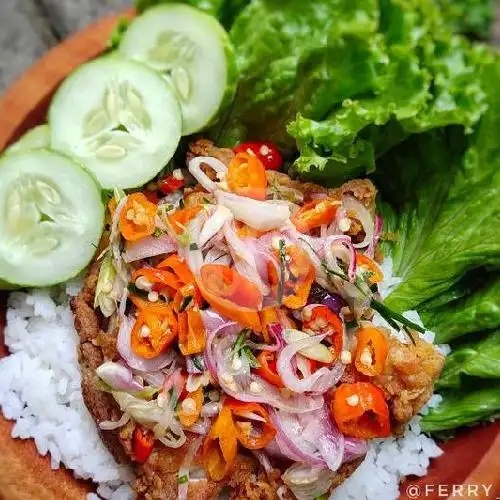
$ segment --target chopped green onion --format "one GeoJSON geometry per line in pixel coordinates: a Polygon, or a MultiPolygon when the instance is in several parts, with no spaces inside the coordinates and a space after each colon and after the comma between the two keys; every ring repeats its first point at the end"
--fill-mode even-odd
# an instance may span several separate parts
{"type": "Polygon", "coordinates": [[[193,299],[193,296],[188,296],[184,298],[179,308],[179,311],[182,312],[187,308],[193,299]]]}
{"type": "Polygon", "coordinates": [[[198,370],[203,371],[205,370],[205,367],[203,363],[200,359],[199,357],[195,356],[192,358],[193,362],[193,363],[198,370]]]}
{"type": "Polygon", "coordinates": [[[205,197],[204,196],[203,200],[205,204],[213,204],[213,202],[209,200],[205,197]]]}
{"type": "Polygon", "coordinates": [[[286,267],[286,245],[284,240],[280,238],[279,245],[280,267],[280,277],[278,285],[277,298],[278,303],[281,304],[283,299],[286,267]]]}
{"type": "Polygon", "coordinates": [[[160,238],[166,234],[167,233],[163,230],[159,228],[155,228],[155,229],[152,236],[155,238],[160,238]]]}
{"type": "Polygon", "coordinates": [[[257,368],[261,367],[259,362],[251,350],[249,346],[245,345],[241,350],[241,352],[248,360],[249,364],[251,368],[257,368]]]}
{"type": "Polygon", "coordinates": [[[187,482],[188,482],[188,477],[187,475],[183,475],[177,478],[179,479],[177,480],[178,484],[183,484],[187,482]]]}
{"type": "Polygon", "coordinates": [[[241,330],[234,344],[232,349],[233,353],[233,357],[237,356],[240,352],[244,345],[246,338],[246,337],[250,330],[248,329],[244,329],[242,330],[241,330]]]}
{"type": "MultiPolygon", "coordinates": [[[[379,313],[388,323],[392,327],[397,330],[403,329],[396,323],[398,322],[405,327],[410,328],[424,334],[425,329],[404,317],[403,315],[392,310],[381,302],[369,296],[363,288],[364,288],[357,280],[354,284],[359,291],[366,297],[371,299],[370,303],[370,307],[379,313]]],[[[346,274],[339,273],[329,268],[327,264],[322,260],[312,246],[306,240],[302,239],[300,240],[304,242],[311,248],[321,262],[322,267],[329,276],[332,275],[338,277],[344,281],[351,282],[346,274]]],[[[415,340],[410,336],[413,342],[415,340]]]]}

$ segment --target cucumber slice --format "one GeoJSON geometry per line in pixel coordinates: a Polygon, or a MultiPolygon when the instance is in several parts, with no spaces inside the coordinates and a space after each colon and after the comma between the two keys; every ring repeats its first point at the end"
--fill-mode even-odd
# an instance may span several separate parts
{"type": "Polygon", "coordinates": [[[65,281],[79,273],[90,261],[95,252],[102,233],[104,222],[104,208],[99,187],[90,174],[69,158],[50,150],[39,149],[21,153],[6,155],[0,160],[0,256],[0,279],[20,286],[46,286],[65,281]]]}
{"type": "Polygon", "coordinates": [[[65,81],[55,96],[49,111],[49,121],[51,129],[51,143],[53,148],[75,157],[95,175],[104,189],[140,187],[152,178],[166,165],[173,155],[180,140],[181,124],[180,109],[173,91],[156,72],[136,62],[124,60],[115,56],[108,56],[82,66],[65,81]]]}
{"type": "Polygon", "coordinates": [[[31,150],[32,149],[46,148],[50,147],[50,130],[48,124],[40,125],[31,129],[27,132],[15,143],[10,146],[5,152],[7,154],[31,150]]]}
{"type": "Polygon", "coordinates": [[[236,85],[236,69],[234,53],[228,35],[215,18],[187,5],[173,3],[152,8],[132,22],[124,36],[118,50],[122,56],[142,62],[157,70],[174,86],[182,110],[183,124],[182,135],[187,135],[197,132],[211,123],[216,116],[219,109],[233,96],[236,85]]]}
{"type": "Polygon", "coordinates": [[[0,280],[0,290],[4,291],[5,290],[14,290],[20,287],[14,285],[2,280],[0,280]]]}

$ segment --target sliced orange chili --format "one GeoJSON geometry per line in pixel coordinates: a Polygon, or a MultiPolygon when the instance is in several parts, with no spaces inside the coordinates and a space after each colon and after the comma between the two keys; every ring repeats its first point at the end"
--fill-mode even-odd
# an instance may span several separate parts
{"type": "Polygon", "coordinates": [[[259,404],[242,402],[232,398],[227,398],[224,403],[224,407],[230,409],[232,413],[237,433],[237,438],[241,445],[248,449],[254,450],[263,448],[273,440],[276,434],[276,430],[270,420],[268,412],[259,404]]]}
{"type": "Polygon", "coordinates": [[[163,285],[178,290],[182,285],[182,283],[176,275],[170,272],[170,271],[147,267],[139,269],[133,273],[132,278],[132,282],[135,282],[139,277],[143,277],[147,279],[150,283],[163,285]]]}
{"type": "MultiPolygon", "coordinates": [[[[281,284],[282,288],[282,304],[291,309],[300,309],[306,305],[310,290],[315,278],[315,269],[306,253],[298,247],[294,245],[286,246],[286,255],[287,259],[284,263],[285,269],[285,281],[281,284]]],[[[273,264],[269,262],[268,267],[268,276],[273,292],[277,298],[281,278],[280,274],[273,264]]],[[[280,250],[275,250],[276,259],[280,260],[280,250]]]]}
{"type": "Polygon", "coordinates": [[[200,386],[196,391],[188,393],[181,403],[177,415],[181,423],[186,427],[191,427],[198,419],[200,415],[204,400],[203,390],[200,386]],[[189,405],[186,403],[190,403],[189,405]]]}
{"type": "Polygon", "coordinates": [[[151,310],[146,308],[141,310],[132,330],[131,341],[132,348],[137,355],[147,359],[155,358],[165,350],[173,342],[177,335],[178,326],[176,318],[170,305],[165,305],[162,307],[157,307],[151,310]]]}
{"type": "Polygon", "coordinates": [[[159,310],[161,311],[163,307],[165,307],[166,303],[164,301],[152,302],[131,293],[128,297],[134,305],[138,310],[148,309],[150,311],[159,310]]]}
{"type": "Polygon", "coordinates": [[[133,450],[135,461],[141,464],[144,464],[152,453],[155,441],[154,433],[151,431],[141,426],[139,426],[134,429],[133,436],[133,450]]]}
{"type": "Polygon", "coordinates": [[[357,267],[366,269],[370,274],[368,281],[370,284],[374,284],[379,283],[383,280],[384,276],[381,269],[374,260],[363,254],[357,252],[356,257],[356,263],[357,267]]]}
{"type": "Polygon", "coordinates": [[[190,283],[194,283],[195,279],[185,260],[180,258],[178,254],[172,254],[156,266],[159,269],[171,269],[180,281],[181,281],[185,284],[190,283]]]}
{"type": "Polygon", "coordinates": [[[233,269],[223,265],[213,264],[206,264],[201,268],[199,277],[197,283],[201,293],[206,301],[216,310],[222,315],[258,332],[262,330],[261,322],[257,311],[261,308],[262,300],[262,294],[256,285],[233,269]]]}
{"type": "Polygon", "coordinates": [[[280,376],[277,371],[277,367],[276,354],[272,352],[268,351],[262,351],[257,358],[260,366],[256,370],[255,368],[255,373],[273,385],[279,388],[283,388],[284,386],[283,382],[280,376]]]}
{"type": "Polygon", "coordinates": [[[229,189],[233,192],[239,195],[244,196],[258,200],[265,200],[267,193],[267,178],[265,168],[261,161],[253,154],[246,152],[240,152],[234,156],[229,165],[226,179],[229,189]]]}
{"type": "Polygon", "coordinates": [[[381,389],[368,382],[358,382],[350,384],[342,384],[335,391],[333,395],[333,400],[331,404],[331,410],[335,421],[339,429],[343,434],[357,438],[368,439],[386,437],[391,433],[389,417],[389,409],[381,389]]]}
{"type": "Polygon", "coordinates": [[[203,444],[201,462],[212,480],[218,481],[222,480],[230,471],[234,464],[237,454],[237,448],[238,444],[237,437],[237,432],[231,410],[227,407],[223,407],[220,412],[217,419],[211,428],[203,444]]]}
{"type": "Polygon", "coordinates": [[[122,235],[127,241],[135,241],[150,235],[155,231],[155,218],[157,210],[156,205],[150,202],[143,193],[134,193],[129,195],[124,207],[120,215],[119,228],[122,235]]]}
{"type": "Polygon", "coordinates": [[[310,332],[314,334],[327,334],[327,339],[331,345],[330,349],[333,355],[335,360],[339,357],[343,348],[343,324],[340,317],[325,305],[315,305],[304,308],[302,312],[303,323],[302,327],[305,332],[310,332]]]}
{"type": "Polygon", "coordinates": [[[299,232],[306,233],[313,229],[325,224],[330,224],[334,219],[340,202],[329,198],[313,200],[299,208],[292,217],[291,220],[299,232]]]}
{"type": "Polygon", "coordinates": [[[190,283],[185,285],[178,289],[174,297],[173,302],[173,308],[176,313],[180,313],[184,311],[194,309],[198,310],[202,306],[203,302],[203,298],[196,284],[190,283]]]}
{"type": "Polygon", "coordinates": [[[168,219],[174,231],[178,234],[182,234],[190,221],[195,218],[202,208],[199,204],[193,207],[176,210],[172,214],[168,215],[168,219]]]}
{"type": "Polygon", "coordinates": [[[182,354],[186,356],[203,352],[205,347],[206,330],[199,310],[190,310],[178,313],[178,333],[179,337],[178,342],[182,354]]]}
{"type": "Polygon", "coordinates": [[[383,332],[378,329],[372,327],[359,329],[356,334],[357,340],[355,363],[356,369],[361,373],[368,376],[380,375],[383,371],[388,352],[388,344],[387,339],[383,332]]]}

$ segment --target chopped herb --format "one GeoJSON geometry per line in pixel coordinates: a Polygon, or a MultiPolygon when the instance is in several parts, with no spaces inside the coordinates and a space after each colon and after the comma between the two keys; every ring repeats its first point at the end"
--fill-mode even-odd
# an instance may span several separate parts
{"type": "Polygon", "coordinates": [[[233,353],[233,358],[239,355],[242,349],[245,344],[245,342],[247,335],[250,331],[248,328],[240,331],[232,349],[233,353]]]}
{"type": "Polygon", "coordinates": [[[183,475],[177,478],[179,479],[177,480],[178,484],[183,484],[188,482],[188,477],[187,475],[183,475]]]}
{"type": "Polygon", "coordinates": [[[285,279],[286,265],[286,244],[284,239],[280,239],[279,244],[280,268],[280,277],[278,285],[277,298],[278,303],[281,304],[283,299],[285,279]]]}
{"type": "Polygon", "coordinates": [[[179,205],[181,209],[184,209],[185,205],[183,198],[181,198],[179,202],[179,205]]]}
{"type": "Polygon", "coordinates": [[[356,320],[351,320],[353,321],[350,321],[345,324],[346,328],[347,329],[354,328],[358,326],[358,324],[356,320]]]}
{"type": "MultiPolygon", "coordinates": [[[[387,322],[390,326],[397,330],[404,329],[405,333],[407,330],[398,325],[399,322],[404,327],[410,328],[424,334],[425,329],[413,322],[409,320],[402,315],[390,309],[386,305],[370,296],[367,292],[366,287],[366,283],[357,279],[354,284],[359,291],[366,297],[370,299],[370,307],[379,313],[387,322]]],[[[345,281],[351,283],[346,273],[340,273],[329,268],[325,261],[321,259],[312,246],[305,239],[300,239],[307,244],[319,259],[322,267],[328,276],[335,276],[345,281]]],[[[413,342],[415,340],[410,336],[413,342]]]]}
{"type": "Polygon", "coordinates": [[[199,246],[195,243],[191,243],[189,246],[189,250],[191,251],[195,251],[199,250],[199,246]]]}
{"type": "Polygon", "coordinates": [[[372,298],[371,307],[381,315],[390,325],[394,327],[389,320],[390,319],[393,323],[397,321],[403,325],[406,332],[409,327],[410,328],[424,334],[425,329],[422,327],[409,320],[402,315],[392,310],[382,303],[372,298]]]}
{"type": "Polygon", "coordinates": [[[195,356],[192,358],[193,362],[193,363],[197,369],[201,371],[205,371],[205,368],[203,358],[197,357],[199,356],[195,356]]]}
{"type": "Polygon", "coordinates": [[[253,342],[247,341],[247,336],[250,334],[251,330],[247,328],[242,330],[239,334],[233,346],[232,351],[232,355],[233,359],[237,357],[244,356],[248,359],[249,364],[251,368],[256,368],[260,367],[260,364],[250,348],[255,345],[253,342]]]}
{"type": "Polygon", "coordinates": [[[251,350],[249,346],[245,345],[241,350],[241,352],[248,360],[249,364],[251,368],[257,368],[261,367],[259,362],[251,350]]]}
{"type": "Polygon", "coordinates": [[[315,498],[314,500],[328,500],[328,494],[325,494],[321,495],[315,498]]]}
{"type": "Polygon", "coordinates": [[[187,308],[193,299],[193,296],[185,296],[179,308],[179,311],[182,312],[187,308]]]}
{"type": "Polygon", "coordinates": [[[203,200],[205,204],[213,204],[213,202],[208,199],[205,197],[204,196],[203,200]]]}
{"type": "Polygon", "coordinates": [[[159,238],[163,237],[166,233],[165,231],[159,228],[155,228],[155,229],[152,236],[155,238],[159,238]]]}
{"type": "Polygon", "coordinates": [[[140,298],[147,299],[149,293],[144,290],[139,289],[134,283],[129,283],[127,288],[128,288],[129,293],[139,297],[140,298]]]}

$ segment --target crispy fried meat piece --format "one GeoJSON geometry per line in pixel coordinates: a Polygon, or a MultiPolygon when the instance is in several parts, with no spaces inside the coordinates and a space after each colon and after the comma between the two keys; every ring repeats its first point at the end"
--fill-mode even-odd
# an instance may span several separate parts
{"type": "Polygon", "coordinates": [[[348,182],[337,188],[328,189],[328,196],[334,199],[341,200],[343,196],[352,196],[362,203],[371,213],[375,213],[375,200],[377,191],[373,183],[367,179],[355,179],[348,182]]]}
{"type": "Polygon", "coordinates": [[[189,150],[186,156],[187,165],[191,159],[198,156],[209,156],[214,157],[218,159],[227,166],[228,166],[234,155],[233,151],[228,148],[220,148],[216,147],[212,141],[205,139],[200,138],[193,142],[189,143],[189,150]]]}
{"type": "MultiPolygon", "coordinates": [[[[183,446],[177,449],[168,448],[158,443],[146,463],[136,468],[137,476],[134,484],[134,488],[140,496],[146,500],[176,500],[178,496],[178,473],[189,447],[197,437],[187,434],[187,441],[183,446]]],[[[226,482],[215,482],[205,479],[189,482],[188,496],[189,500],[207,500],[216,498],[222,488],[225,486],[226,482]]]]}
{"type": "Polygon", "coordinates": [[[360,381],[369,381],[380,387],[383,391],[389,406],[393,423],[392,429],[394,434],[398,434],[404,429],[403,425],[416,415],[432,396],[434,385],[440,374],[444,365],[444,356],[431,344],[414,334],[415,343],[404,344],[385,330],[388,341],[388,354],[383,373],[373,378],[362,375],[355,368],[354,363],[348,364],[339,382],[344,383],[354,383],[360,381]]]}
{"type": "MultiPolygon", "coordinates": [[[[80,338],[78,349],[78,356],[82,374],[82,390],[84,401],[94,420],[98,423],[108,420],[117,421],[121,416],[121,411],[111,395],[100,390],[96,370],[105,360],[113,356],[104,356],[103,349],[109,353],[110,346],[103,342],[102,338],[113,333],[106,333],[100,328],[106,324],[105,320],[93,307],[94,297],[97,281],[99,266],[97,262],[91,266],[83,288],[79,295],[72,300],[71,305],[75,320],[75,326],[80,338]]],[[[134,486],[140,497],[146,500],[167,499],[176,499],[178,490],[178,472],[190,444],[195,438],[188,433],[187,443],[178,449],[167,448],[158,443],[147,462],[142,465],[135,464],[136,478],[134,486]]],[[[258,463],[250,457],[240,454],[237,459],[234,473],[227,480],[220,482],[201,480],[189,483],[188,500],[207,500],[216,498],[222,488],[230,481],[232,486],[238,491],[246,491],[247,485],[251,484],[259,469],[258,463]]],[[[102,440],[119,463],[131,463],[133,456],[132,438],[135,425],[132,421],[125,426],[114,431],[100,431],[102,440]]],[[[265,483],[265,475],[260,477],[259,487],[268,492],[273,490],[272,483],[265,483]]],[[[275,498],[274,496],[256,498],[275,498]]],[[[241,496],[233,498],[246,498],[241,496]]]]}
{"type": "Polygon", "coordinates": [[[444,356],[431,344],[415,335],[415,343],[404,344],[392,336],[388,340],[388,355],[383,374],[374,378],[374,383],[382,388],[388,401],[393,419],[399,423],[405,423],[413,417],[432,396],[434,384],[441,372],[445,361],[444,356]]]}
{"type": "Polygon", "coordinates": [[[311,201],[314,195],[323,194],[327,195],[327,189],[314,183],[304,182],[299,182],[301,181],[291,179],[287,174],[280,172],[269,170],[266,171],[268,183],[271,186],[277,187],[281,186],[294,189],[301,192],[303,194],[305,202],[311,201]]]}
{"type": "MultiPolygon", "coordinates": [[[[91,266],[83,288],[79,295],[71,301],[71,305],[75,320],[75,325],[81,341],[78,346],[78,355],[82,376],[81,386],[84,401],[92,416],[97,423],[109,420],[119,420],[121,413],[112,396],[100,390],[98,386],[98,378],[95,369],[104,362],[103,350],[94,343],[101,332],[100,324],[103,319],[93,308],[94,297],[98,274],[99,266],[97,262],[91,266]]],[[[115,458],[120,463],[125,463],[129,460],[119,435],[119,430],[113,431],[100,431],[103,440],[115,458]]]]}
{"type": "Polygon", "coordinates": [[[367,179],[357,179],[349,181],[338,188],[327,189],[314,183],[304,182],[292,179],[287,175],[281,172],[267,170],[267,176],[268,182],[271,186],[275,185],[287,187],[295,189],[303,193],[305,202],[309,201],[316,195],[325,194],[329,197],[337,200],[341,200],[343,196],[352,196],[362,203],[370,212],[374,213],[375,209],[375,200],[377,191],[373,183],[367,179]]]}

